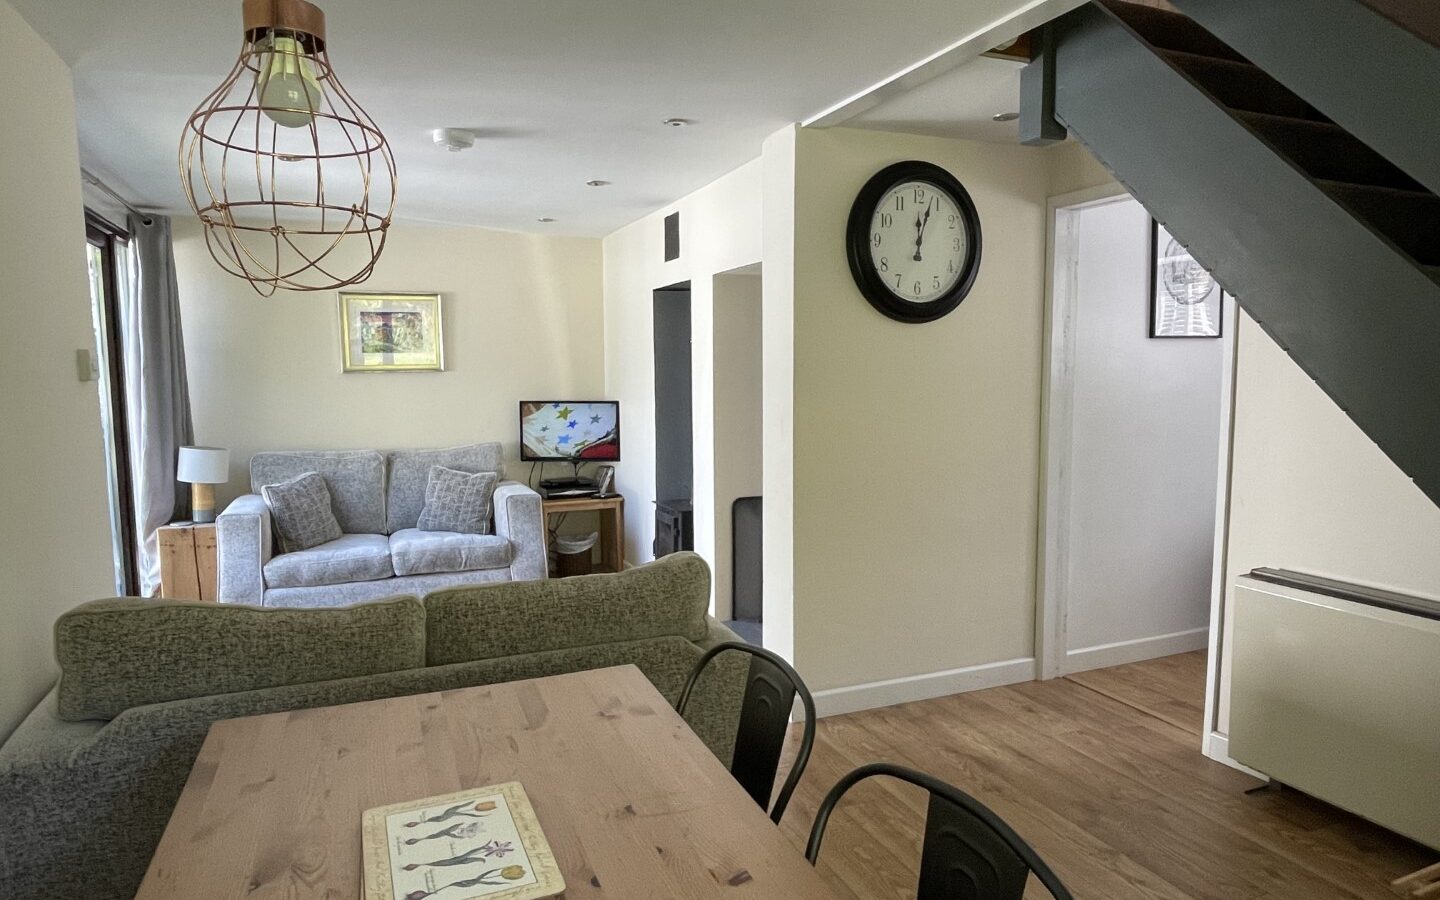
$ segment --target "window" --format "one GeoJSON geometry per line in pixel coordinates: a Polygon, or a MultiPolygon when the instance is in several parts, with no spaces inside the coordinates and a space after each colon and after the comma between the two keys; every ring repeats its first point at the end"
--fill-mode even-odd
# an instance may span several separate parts
{"type": "Polygon", "coordinates": [[[138,592],[138,573],[136,563],[136,528],[125,399],[125,388],[119,314],[119,291],[126,239],[124,231],[87,212],[86,221],[87,255],[96,349],[95,365],[99,392],[99,404],[105,450],[116,589],[120,595],[133,596],[138,592]]]}

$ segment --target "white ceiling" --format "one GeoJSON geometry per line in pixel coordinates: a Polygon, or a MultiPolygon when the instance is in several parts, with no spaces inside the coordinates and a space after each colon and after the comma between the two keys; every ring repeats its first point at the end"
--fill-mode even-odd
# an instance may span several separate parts
{"type": "Polygon", "coordinates": [[[1021,63],[1009,60],[981,57],[889,98],[847,120],[844,126],[954,138],[1013,143],[1018,141],[1018,126],[1016,121],[997,123],[992,118],[996,113],[1018,112],[1021,63]]]}
{"type": "MultiPolygon", "coordinates": [[[[1050,0],[913,0],[901,6],[858,0],[325,0],[331,58],[341,80],[381,126],[394,148],[400,175],[397,217],[522,230],[600,236],[667,204],[758,155],[766,135],[858,95],[922,61],[1050,0]],[[473,128],[482,136],[474,149],[453,155],[431,145],[429,131],[442,126],[473,128]],[[695,119],[693,127],[674,129],[660,125],[670,115],[695,119]],[[584,186],[592,177],[614,182],[604,189],[584,186]]],[[[133,199],[157,209],[182,208],[175,156],[182,122],[228,70],[240,46],[240,0],[9,0],[70,65],[74,74],[83,160],[133,199]]],[[[986,63],[978,92],[954,85],[930,100],[893,98],[852,124],[876,127],[943,129],[946,116],[988,117],[1008,87],[1005,74],[986,63]]],[[[974,135],[1004,139],[976,118],[974,135]]],[[[957,79],[975,67],[967,65],[948,74],[957,79]]]]}

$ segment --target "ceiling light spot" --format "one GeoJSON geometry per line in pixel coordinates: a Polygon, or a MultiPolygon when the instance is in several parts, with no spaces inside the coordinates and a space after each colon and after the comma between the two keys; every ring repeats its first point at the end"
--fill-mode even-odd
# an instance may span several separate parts
{"type": "Polygon", "coordinates": [[[585,182],[586,185],[592,187],[602,187],[611,185],[610,181],[599,179],[592,179],[585,182]]]}
{"type": "Polygon", "coordinates": [[[476,139],[476,134],[472,131],[456,128],[440,128],[432,131],[431,136],[434,143],[450,152],[459,152],[474,146],[476,139]]]}
{"type": "Polygon", "coordinates": [[[663,125],[674,128],[679,128],[688,126],[694,124],[693,120],[681,117],[673,117],[662,120],[663,125]]]}
{"type": "Polygon", "coordinates": [[[992,120],[996,122],[1008,122],[1013,121],[1019,118],[1019,112],[1004,112],[998,113],[992,116],[992,120]]]}

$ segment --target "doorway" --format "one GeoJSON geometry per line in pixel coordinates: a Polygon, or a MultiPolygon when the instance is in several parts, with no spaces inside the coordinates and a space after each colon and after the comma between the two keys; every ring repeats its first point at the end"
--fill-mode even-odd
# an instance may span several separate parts
{"type": "Polygon", "coordinates": [[[759,263],[713,275],[713,482],[715,615],[751,644],[763,643],[763,339],[762,269],[759,263]]]}
{"type": "Polygon", "coordinates": [[[1233,365],[1234,303],[1226,296],[1220,338],[1150,338],[1152,244],[1150,214],[1116,185],[1053,199],[1046,386],[1040,582],[1037,600],[1037,663],[1042,677],[1070,676],[1148,660],[1175,657],[1173,669],[1194,681],[1195,697],[1206,692],[1204,666],[1195,666],[1195,653],[1211,644],[1217,588],[1225,470],[1228,461],[1230,372],[1233,365]]]}
{"type": "Polygon", "coordinates": [[[654,553],[657,558],[672,552],[694,549],[693,499],[694,495],[693,400],[692,389],[692,323],[691,284],[686,281],[655,290],[653,294],[653,340],[655,403],[655,473],[656,535],[654,553]]]}

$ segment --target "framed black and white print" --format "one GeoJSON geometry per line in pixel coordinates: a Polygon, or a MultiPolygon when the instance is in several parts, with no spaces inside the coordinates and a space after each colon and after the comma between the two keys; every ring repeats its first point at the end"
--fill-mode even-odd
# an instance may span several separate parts
{"type": "Polygon", "coordinates": [[[1218,283],[1158,222],[1152,220],[1151,239],[1150,320],[1149,336],[1153,338],[1218,338],[1222,336],[1223,291],[1218,283]]]}

